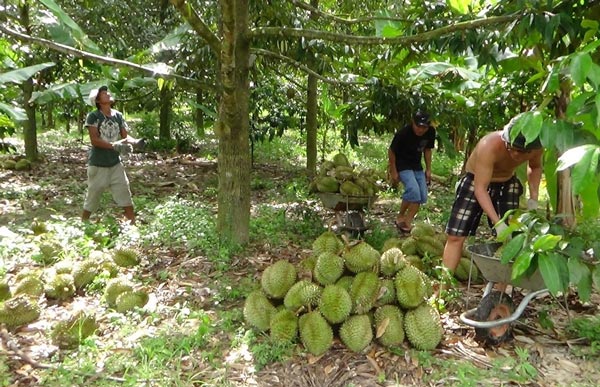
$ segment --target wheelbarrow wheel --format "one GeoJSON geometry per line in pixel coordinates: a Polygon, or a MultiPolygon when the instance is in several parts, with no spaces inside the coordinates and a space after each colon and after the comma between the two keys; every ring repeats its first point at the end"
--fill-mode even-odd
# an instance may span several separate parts
{"type": "MultiPolygon", "coordinates": [[[[506,293],[498,291],[493,291],[482,299],[473,317],[477,321],[493,321],[508,317],[514,312],[514,306],[512,298],[506,293]]],[[[510,323],[506,323],[492,328],[475,328],[476,335],[476,339],[484,342],[490,345],[497,345],[507,340],[511,337],[511,332],[512,328],[510,323]]]]}

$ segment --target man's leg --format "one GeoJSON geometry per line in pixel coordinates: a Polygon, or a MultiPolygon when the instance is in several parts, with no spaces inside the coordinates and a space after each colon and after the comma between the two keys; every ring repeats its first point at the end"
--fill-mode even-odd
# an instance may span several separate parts
{"type": "Polygon", "coordinates": [[[124,212],[124,216],[129,220],[131,224],[135,224],[135,216],[133,206],[127,206],[123,208],[124,212]]]}
{"type": "Polygon", "coordinates": [[[408,228],[412,228],[412,223],[420,207],[420,203],[414,202],[408,202],[408,209],[404,218],[406,226],[407,224],[408,228]]]}
{"type": "Polygon", "coordinates": [[[443,265],[451,271],[454,272],[459,263],[462,256],[464,242],[466,239],[466,237],[460,236],[456,236],[448,235],[443,254],[443,265]]]}
{"type": "Polygon", "coordinates": [[[87,210],[84,209],[82,212],[81,219],[83,221],[88,221],[91,215],[91,212],[87,210]]]}
{"type": "Polygon", "coordinates": [[[407,200],[402,200],[401,203],[401,205],[399,213],[396,219],[396,222],[399,224],[406,221],[405,220],[406,214],[409,207],[410,202],[405,201],[407,200]]]}

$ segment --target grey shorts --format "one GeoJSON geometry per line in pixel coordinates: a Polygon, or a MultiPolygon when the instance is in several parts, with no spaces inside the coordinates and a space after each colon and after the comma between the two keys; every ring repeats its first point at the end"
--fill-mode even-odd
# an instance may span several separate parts
{"type": "Polygon", "coordinates": [[[132,206],[132,198],[128,179],[122,164],[120,163],[112,167],[100,167],[88,165],[87,171],[88,179],[88,187],[84,204],[84,211],[94,212],[98,209],[102,195],[105,190],[109,189],[114,200],[118,207],[124,207],[132,206]]]}

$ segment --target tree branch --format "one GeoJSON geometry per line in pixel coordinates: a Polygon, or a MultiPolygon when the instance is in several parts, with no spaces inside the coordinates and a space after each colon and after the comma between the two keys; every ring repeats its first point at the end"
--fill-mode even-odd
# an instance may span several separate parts
{"type": "Polygon", "coordinates": [[[187,4],[185,0],[169,0],[171,4],[175,6],[179,12],[199,36],[204,39],[214,52],[218,56],[221,50],[221,42],[218,37],[214,34],[206,24],[199,16],[195,10],[191,5],[187,4]]]}
{"type": "Polygon", "coordinates": [[[518,19],[521,15],[517,14],[515,15],[499,16],[457,23],[452,25],[441,27],[437,29],[410,36],[384,37],[368,36],[358,36],[315,30],[309,30],[296,28],[276,27],[262,27],[251,30],[252,38],[273,37],[297,38],[302,37],[309,39],[320,39],[332,42],[359,45],[378,45],[383,44],[404,46],[419,42],[423,42],[456,32],[496,24],[500,24],[510,22],[518,19]]]}
{"type": "Polygon", "coordinates": [[[355,24],[369,22],[376,20],[396,21],[401,22],[405,22],[410,21],[409,19],[397,18],[393,17],[381,16],[377,16],[365,17],[354,19],[348,19],[337,16],[320,10],[301,0],[288,0],[293,4],[299,8],[303,9],[321,17],[327,18],[340,23],[349,24],[355,24]]]}
{"type": "Polygon", "coordinates": [[[314,76],[325,83],[339,85],[360,85],[365,83],[363,82],[344,81],[328,78],[323,76],[317,73],[305,65],[289,57],[268,50],[262,49],[251,49],[251,52],[259,55],[271,57],[281,60],[306,73],[314,76]]]}
{"type": "Polygon", "coordinates": [[[166,79],[175,79],[184,83],[193,85],[197,87],[206,88],[212,88],[212,86],[194,79],[175,74],[165,72],[161,72],[155,69],[124,60],[106,57],[81,50],[65,45],[41,38],[34,37],[26,34],[21,33],[0,25],[0,32],[24,42],[37,44],[51,49],[60,52],[79,58],[84,58],[92,60],[95,62],[111,65],[118,67],[126,67],[134,69],[154,77],[158,75],[166,79]]]}

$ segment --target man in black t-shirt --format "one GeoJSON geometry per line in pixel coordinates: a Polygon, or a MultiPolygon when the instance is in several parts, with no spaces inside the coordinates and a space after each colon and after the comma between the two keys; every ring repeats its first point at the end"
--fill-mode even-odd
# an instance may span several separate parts
{"type": "Polygon", "coordinates": [[[404,187],[400,211],[395,222],[397,228],[402,232],[410,232],[413,220],[421,205],[427,202],[428,186],[431,179],[431,170],[432,150],[435,145],[436,130],[431,126],[428,114],[419,110],[413,117],[410,124],[406,125],[395,134],[388,151],[389,170],[392,183],[397,184],[400,180],[404,187]],[[425,159],[425,170],[423,170],[421,159],[425,159]]]}

